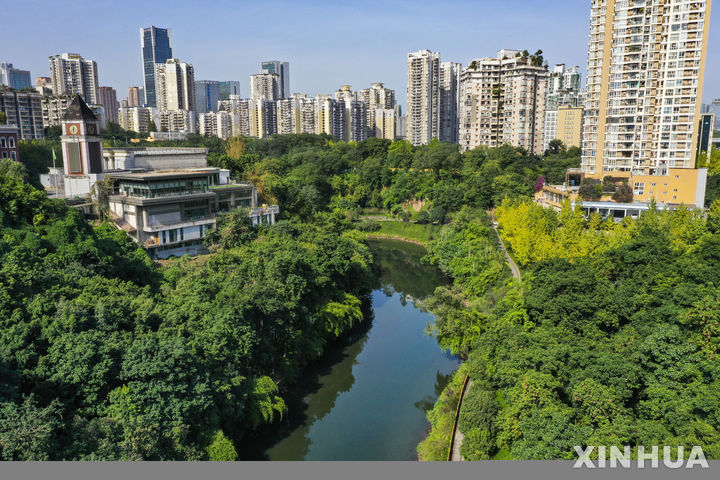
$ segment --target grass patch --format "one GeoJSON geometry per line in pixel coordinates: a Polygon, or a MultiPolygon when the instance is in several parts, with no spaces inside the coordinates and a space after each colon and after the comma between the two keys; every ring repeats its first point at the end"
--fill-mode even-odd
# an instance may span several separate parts
{"type": "Polygon", "coordinates": [[[411,223],[407,223],[400,221],[379,221],[381,228],[377,231],[372,233],[372,235],[384,236],[403,239],[411,240],[425,244],[434,239],[439,235],[441,226],[426,224],[424,225],[411,223]]]}

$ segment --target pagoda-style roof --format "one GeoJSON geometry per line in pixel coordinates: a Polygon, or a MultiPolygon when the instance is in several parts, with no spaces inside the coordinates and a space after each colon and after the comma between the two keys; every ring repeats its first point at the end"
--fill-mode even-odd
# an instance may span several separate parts
{"type": "Polygon", "coordinates": [[[79,94],[75,94],[63,117],[63,120],[76,120],[97,121],[97,117],[80,96],[79,94]]]}

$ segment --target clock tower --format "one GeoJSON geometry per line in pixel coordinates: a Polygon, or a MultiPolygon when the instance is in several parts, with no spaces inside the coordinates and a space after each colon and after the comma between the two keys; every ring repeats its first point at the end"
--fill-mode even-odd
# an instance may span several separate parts
{"type": "Polygon", "coordinates": [[[66,196],[81,196],[89,194],[95,182],[103,177],[103,149],[101,139],[99,135],[99,120],[79,95],[76,94],[62,119],[61,125],[62,131],[61,139],[64,162],[65,190],[66,196]]]}

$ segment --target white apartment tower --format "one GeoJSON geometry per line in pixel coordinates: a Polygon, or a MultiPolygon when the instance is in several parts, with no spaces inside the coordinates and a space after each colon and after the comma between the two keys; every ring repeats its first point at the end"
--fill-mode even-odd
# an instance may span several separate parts
{"type": "Polygon", "coordinates": [[[711,4],[711,0],[592,0],[588,60],[587,99],[584,126],[582,168],[586,175],[601,178],[606,175],[633,176],[636,197],[645,197],[651,190],[655,199],[666,197],[670,202],[680,200],[684,195],[668,191],[668,177],[678,178],[691,173],[680,169],[694,169],[696,160],[697,128],[700,113],[711,4]],[[656,180],[635,177],[663,177],[656,180]]]}
{"type": "Polygon", "coordinates": [[[460,89],[460,141],[461,149],[467,151],[482,145],[497,147],[507,143],[540,155],[543,151],[543,128],[545,117],[545,99],[549,69],[543,64],[541,55],[524,55],[523,52],[512,50],[499,50],[497,57],[476,59],[462,73],[460,89]]]}
{"type": "Polygon", "coordinates": [[[195,93],[194,69],[192,65],[181,61],[177,59],[169,59],[164,63],[155,65],[155,74],[157,106],[158,110],[163,111],[175,111],[179,110],[196,111],[195,93]]]}
{"type": "Polygon", "coordinates": [[[342,138],[345,134],[345,108],[344,104],[335,100],[329,95],[322,94],[315,97],[315,134],[325,134],[333,136],[337,138],[342,138]]]}
{"type": "Polygon", "coordinates": [[[243,99],[238,95],[230,95],[228,100],[219,101],[218,107],[219,111],[229,113],[231,118],[232,132],[232,136],[251,136],[250,119],[250,111],[254,102],[248,99],[243,99]]]}
{"type": "Polygon", "coordinates": [[[434,138],[439,138],[439,119],[440,90],[439,86],[440,54],[425,49],[414,53],[408,53],[407,120],[407,140],[414,145],[423,145],[429,143],[434,138]]]}
{"type": "Polygon", "coordinates": [[[335,98],[336,102],[341,103],[344,108],[344,132],[340,139],[347,141],[361,141],[367,139],[368,134],[367,127],[367,122],[368,112],[366,102],[359,101],[356,93],[352,91],[350,85],[345,85],[335,92],[335,98]]]}
{"type": "Polygon", "coordinates": [[[96,61],[86,60],[78,54],[70,53],[64,53],[61,55],[57,55],[49,57],[52,85],[54,95],[71,97],[75,94],[81,95],[86,103],[94,104],[98,103],[98,74],[96,61]]]}
{"type": "Polygon", "coordinates": [[[216,112],[212,112],[204,113],[199,115],[199,134],[206,136],[215,136],[225,140],[231,137],[233,132],[232,123],[232,118],[230,113],[224,111],[216,112]]]}
{"type": "MultiPolygon", "coordinates": [[[[159,125],[157,125],[160,131],[190,133],[196,133],[196,116],[195,112],[187,110],[163,110],[157,114],[159,125]]],[[[158,102],[161,97],[158,94],[158,102]]],[[[160,89],[157,90],[159,93],[160,89]]]]}
{"type": "Polygon", "coordinates": [[[294,101],[293,105],[295,109],[294,118],[294,129],[295,133],[304,133],[315,134],[317,129],[316,127],[315,102],[313,98],[309,98],[304,94],[292,94],[291,97],[294,101]]]}
{"type": "Polygon", "coordinates": [[[438,138],[442,141],[458,143],[459,139],[459,98],[460,82],[462,67],[460,63],[448,62],[441,62],[439,70],[440,94],[440,110],[439,129],[438,138]]]}
{"type": "Polygon", "coordinates": [[[280,83],[281,79],[279,75],[274,73],[260,73],[262,74],[250,75],[250,85],[251,99],[256,100],[261,100],[274,101],[281,98],[280,94],[281,92],[280,83]]]}
{"type": "Polygon", "coordinates": [[[370,88],[358,91],[358,100],[362,101],[366,105],[367,113],[367,124],[368,136],[376,136],[375,111],[381,109],[383,110],[395,108],[395,91],[384,87],[383,83],[373,83],[370,88]]]}

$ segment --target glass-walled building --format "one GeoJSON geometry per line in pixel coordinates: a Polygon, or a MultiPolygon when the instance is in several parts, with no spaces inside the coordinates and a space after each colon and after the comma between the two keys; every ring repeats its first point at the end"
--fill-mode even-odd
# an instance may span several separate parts
{"type": "Polygon", "coordinates": [[[145,102],[148,106],[157,107],[156,89],[155,80],[155,64],[164,64],[169,59],[173,58],[171,34],[171,30],[152,26],[150,27],[141,29],[141,45],[143,64],[145,91],[145,102]]]}

